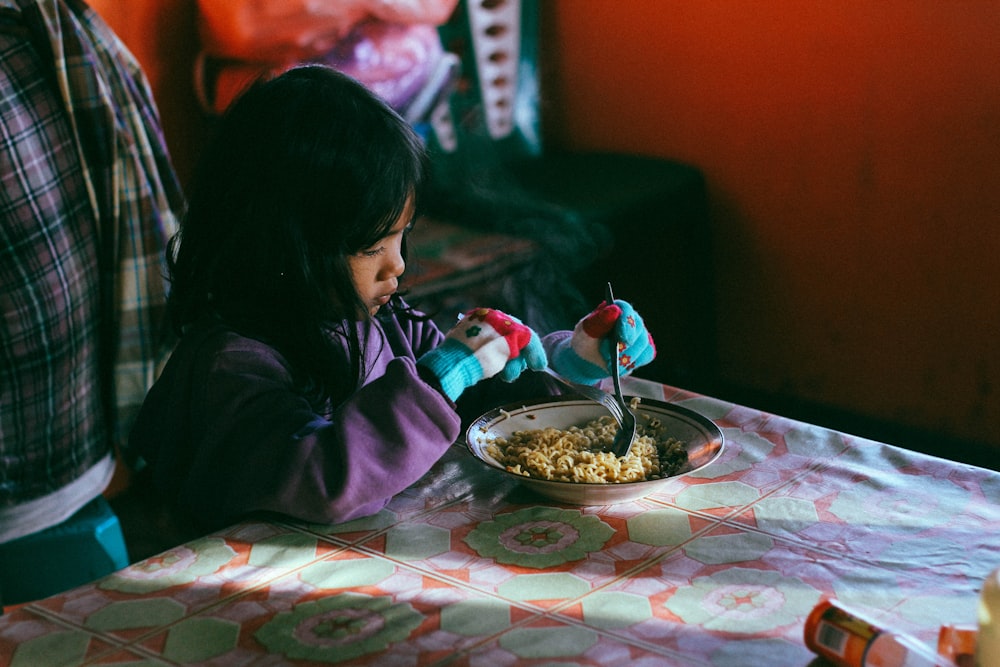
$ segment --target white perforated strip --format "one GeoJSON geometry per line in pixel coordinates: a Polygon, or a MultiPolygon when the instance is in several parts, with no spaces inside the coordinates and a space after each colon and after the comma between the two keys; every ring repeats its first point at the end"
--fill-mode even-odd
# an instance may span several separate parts
{"type": "Polygon", "coordinates": [[[492,139],[499,139],[509,135],[513,128],[514,100],[517,85],[520,50],[521,0],[470,0],[468,4],[469,21],[488,130],[492,139]]]}

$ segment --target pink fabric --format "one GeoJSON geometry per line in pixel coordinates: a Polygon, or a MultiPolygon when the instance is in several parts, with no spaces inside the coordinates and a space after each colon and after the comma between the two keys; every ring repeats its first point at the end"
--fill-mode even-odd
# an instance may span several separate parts
{"type": "Polygon", "coordinates": [[[196,85],[202,105],[208,112],[221,113],[237,95],[259,76],[278,73],[292,66],[308,62],[325,64],[356,78],[402,114],[427,86],[444,87],[450,85],[450,79],[432,76],[440,65],[444,53],[436,28],[450,16],[458,0],[340,0],[336,2],[318,3],[301,0],[198,0],[202,53],[195,73],[196,85]]]}
{"type": "Polygon", "coordinates": [[[430,25],[413,25],[391,24],[370,20],[358,25],[329,52],[317,60],[322,63],[328,65],[357,79],[392,106],[397,109],[407,105],[426,83],[443,52],[436,29],[430,25]]]}
{"type": "Polygon", "coordinates": [[[407,25],[419,24],[439,25],[445,22],[454,10],[458,0],[329,0],[322,2],[311,0],[198,0],[199,26],[204,51],[210,57],[275,64],[312,60],[328,52],[356,26],[368,20],[407,25]]]}

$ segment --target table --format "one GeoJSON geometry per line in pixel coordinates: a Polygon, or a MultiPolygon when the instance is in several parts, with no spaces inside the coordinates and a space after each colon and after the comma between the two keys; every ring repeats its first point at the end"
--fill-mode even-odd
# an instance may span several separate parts
{"type": "Polygon", "coordinates": [[[483,468],[457,444],[427,476],[375,516],[338,526],[308,525],[285,520],[251,520],[182,545],[88,585],[17,609],[0,620],[0,665],[89,664],[286,664],[300,661],[400,665],[808,665],[814,658],[802,641],[803,620],[824,594],[865,610],[881,622],[933,645],[941,623],[974,623],[978,593],[988,571],[1000,564],[1000,473],[930,457],[654,383],[627,378],[627,392],[682,404],[715,420],[728,438],[722,457],[702,472],[673,482],[663,493],[632,503],[603,507],[562,506],[542,501],[497,472],[483,468]]]}

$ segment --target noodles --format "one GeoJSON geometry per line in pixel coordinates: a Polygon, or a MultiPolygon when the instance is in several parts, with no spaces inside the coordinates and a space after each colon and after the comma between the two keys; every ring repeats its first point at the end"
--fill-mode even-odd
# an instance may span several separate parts
{"type": "Polygon", "coordinates": [[[515,431],[509,439],[497,438],[488,443],[487,452],[510,472],[538,479],[590,483],[617,483],[642,481],[671,476],[688,460],[684,443],[661,434],[658,426],[638,424],[636,437],[628,456],[619,458],[604,450],[609,447],[618,429],[617,423],[609,416],[603,416],[580,427],[574,426],[564,431],[550,427],[542,429],[515,431]]]}

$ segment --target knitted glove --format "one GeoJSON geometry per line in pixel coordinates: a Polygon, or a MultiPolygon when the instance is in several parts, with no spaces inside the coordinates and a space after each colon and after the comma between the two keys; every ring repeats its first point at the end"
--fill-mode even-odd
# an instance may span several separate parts
{"type": "Polygon", "coordinates": [[[627,301],[616,300],[611,304],[603,302],[592,312],[577,323],[571,335],[567,335],[558,340],[551,350],[553,368],[566,379],[582,384],[594,384],[609,376],[610,365],[617,356],[620,374],[624,376],[653,360],[656,354],[655,344],[641,317],[627,301]],[[621,343],[615,352],[610,335],[612,331],[616,333],[621,343]]]}
{"type": "Polygon", "coordinates": [[[432,372],[439,380],[443,392],[454,402],[464,390],[482,380],[499,374],[504,381],[512,382],[527,368],[541,370],[547,366],[546,354],[537,334],[517,319],[497,310],[481,308],[469,311],[447,334],[441,345],[423,355],[417,362],[432,372]]]}

